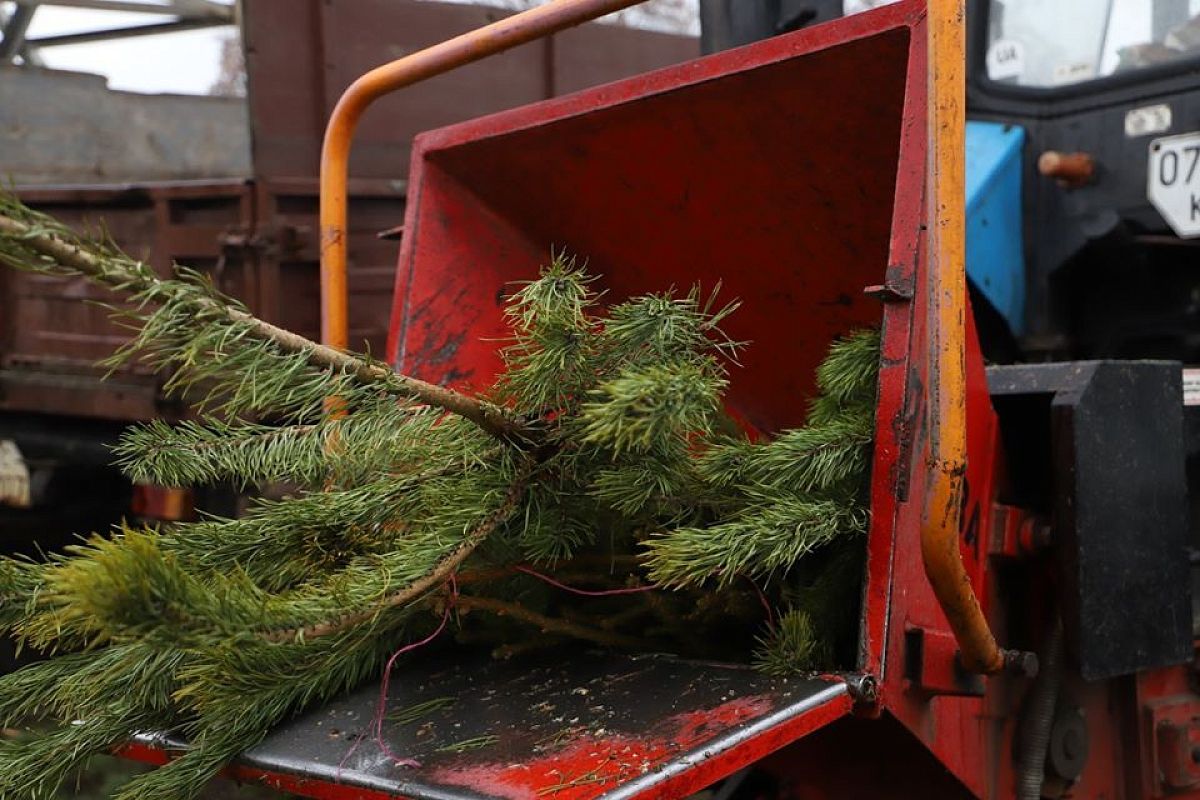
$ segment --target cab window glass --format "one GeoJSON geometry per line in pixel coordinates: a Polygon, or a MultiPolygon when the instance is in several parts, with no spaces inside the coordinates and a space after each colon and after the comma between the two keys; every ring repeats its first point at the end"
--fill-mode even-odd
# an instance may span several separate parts
{"type": "Polygon", "coordinates": [[[988,77],[994,81],[1027,87],[1053,87],[1076,84],[1105,76],[1129,72],[1200,54],[1200,0],[992,0],[989,6],[987,64],[988,77]]]}

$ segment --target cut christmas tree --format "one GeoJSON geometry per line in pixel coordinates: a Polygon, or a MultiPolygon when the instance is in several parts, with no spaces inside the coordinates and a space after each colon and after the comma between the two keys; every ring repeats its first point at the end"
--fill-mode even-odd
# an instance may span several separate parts
{"type": "Polygon", "coordinates": [[[231,481],[244,487],[290,486],[283,499],[259,500],[241,518],[103,531],[46,562],[0,561],[0,627],[53,657],[0,679],[0,725],[36,716],[57,722],[50,731],[0,744],[0,797],[42,797],[82,761],[148,729],[177,731],[192,743],[186,755],[122,788],[119,798],[192,798],[230,760],[294,712],[378,677],[390,655],[417,646],[487,647],[506,654],[579,640],[610,648],[746,661],[778,676],[853,664],[879,347],[875,331],[858,331],[830,344],[804,426],[765,437],[726,414],[723,396],[745,346],[721,331],[738,304],[720,299],[718,287],[668,290],[610,304],[583,267],[561,253],[507,298],[503,372],[486,391],[470,395],[399,374],[377,360],[324,347],[263,322],[185,267],[166,279],[101,239],[86,239],[7,197],[0,199],[0,260],[12,268],[85,278],[114,291],[113,311],[137,332],[110,364],[141,358],[200,411],[181,425],[154,422],[129,428],[114,456],[130,479],[172,487],[231,481]]]}

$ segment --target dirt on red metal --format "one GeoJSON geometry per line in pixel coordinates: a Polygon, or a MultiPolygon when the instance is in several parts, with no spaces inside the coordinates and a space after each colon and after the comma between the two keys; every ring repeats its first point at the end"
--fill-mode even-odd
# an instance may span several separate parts
{"type": "Polygon", "coordinates": [[[663,719],[638,735],[597,735],[583,728],[568,733],[568,744],[552,754],[517,763],[498,763],[443,767],[432,774],[432,781],[476,790],[486,788],[489,794],[508,800],[531,800],[537,796],[550,794],[562,800],[582,800],[596,796],[597,792],[620,786],[660,768],[670,760],[712,738],[713,734],[763,716],[773,705],[770,698],[761,695],[734,699],[710,709],[686,712],[663,719]]]}
{"type": "MultiPolygon", "coordinates": [[[[917,625],[938,642],[951,631],[925,577],[920,556],[920,521],[927,453],[928,357],[924,298],[929,290],[926,258],[927,61],[924,4],[913,0],[568,97],[422,134],[416,141],[387,358],[405,372],[467,388],[484,387],[501,368],[496,343],[504,334],[501,300],[516,282],[531,278],[554,251],[584,258],[610,301],[669,286],[715,288],[745,304],[726,324],[731,337],[751,343],[731,375],[730,410],[758,430],[772,432],[803,422],[816,366],[831,340],[858,327],[880,325],[883,335],[871,501],[872,516],[858,670],[880,679],[880,702],[859,709],[865,715],[894,714],[972,791],[984,795],[989,765],[1007,744],[977,696],[933,697],[904,677],[904,630],[917,625]]],[[[968,319],[967,384],[968,463],[960,552],[977,595],[987,594],[985,562],[996,467],[996,424],[972,322],[968,319]]],[[[952,675],[953,663],[937,663],[938,674],[952,675]]],[[[953,660],[952,647],[933,655],[953,660]]]]}
{"type": "MultiPolygon", "coordinates": [[[[499,663],[458,649],[414,658],[392,676],[382,729],[383,747],[374,738],[379,692],[370,685],[283,726],[231,768],[229,775],[253,780],[308,782],[303,794],[316,797],[400,796],[428,800],[466,799],[533,800],[542,797],[581,800],[603,797],[673,797],[696,791],[850,711],[851,700],[847,685],[837,676],[776,680],[742,667],[683,661],[663,656],[628,657],[571,647],[499,663]]],[[[125,754],[160,763],[184,743],[148,737],[125,754]]]]}
{"type": "MultiPolygon", "coordinates": [[[[388,749],[422,763],[414,772],[395,767],[364,734],[374,713],[377,689],[371,686],[283,726],[235,767],[313,797],[462,800],[678,798],[755,763],[778,781],[781,797],[814,800],[839,797],[1014,797],[1013,736],[1031,682],[1014,674],[962,681],[948,637],[953,634],[923,572],[920,543],[928,431],[927,272],[926,243],[926,30],[922,0],[904,0],[885,8],[603,87],[424,134],[416,140],[388,347],[389,361],[428,380],[469,388],[486,385],[498,371],[504,295],[560,249],[585,258],[611,300],[661,288],[723,283],[723,295],[746,303],[727,325],[732,337],[751,341],[743,363],[732,371],[731,408],[759,430],[771,432],[803,421],[814,369],[832,338],[867,324],[881,326],[882,346],[859,657],[850,674],[775,683],[750,670],[666,659],[626,660],[577,649],[542,665],[474,666],[455,654],[447,671],[416,658],[393,674],[390,709],[448,694],[455,702],[416,726],[389,728],[388,749]],[[931,645],[914,659],[917,640],[931,645]]],[[[1093,756],[1070,796],[1085,798],[1193,797],[1190,739],[1200,738],[1192,668],[1179,666],[1106,682],[1065,681],[1062,697],[1085,721],[1093,756]]],[[[973,320],[968,312],[965,359],[968,460],[958,543],[968,577],[1000,639],[1007,642],[1009,613],[1043,608],[1053,577],[1032,568],[1028,585],[1002,587],[992,548],[1005,463],[973,320]]],[[[1036,641],[1040,631],[1026,619],[1023,632],[1036,641]]]]}

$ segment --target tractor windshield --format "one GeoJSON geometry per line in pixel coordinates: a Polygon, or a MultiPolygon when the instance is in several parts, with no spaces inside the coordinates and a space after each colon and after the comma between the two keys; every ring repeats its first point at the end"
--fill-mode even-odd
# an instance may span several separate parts
{"type": "Polygon", "coordinates": [[[1154,66],[1200,54],[1200,0],[990,0],[986,69],[990,80],[1026,87],[1057,87],[1154,66]]]}

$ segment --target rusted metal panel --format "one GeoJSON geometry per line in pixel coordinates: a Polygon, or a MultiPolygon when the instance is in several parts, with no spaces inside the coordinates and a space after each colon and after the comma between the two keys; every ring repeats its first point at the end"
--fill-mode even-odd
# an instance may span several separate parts
{"type": "Polygon", "coordinates": [[[0,66],[0,176],[19,184],[47,184],[74,181],[116,182],[129,180],[150,181],[244,177],[250,174],[249,124],[245,102],[234,98],[159,94],[151,95],[109,90],[103,76],[63,71],[0,66]]]}
{"type": "MultiPolygon", "coordinates": [[[[341,93],[358,76],[380,64],[493,22],[510,12],[484,6],[381,0],[253,0],[245,5],[244,26],[248,68],[255,171],[262,178],[316,176],[324,123],[341,93]]],[[[591,24],[496,56],[412,88],[394,102],[384,100],[364,116],[351,161],[351,176],[399,179],[407,175],[411,140],[419,132],[676,63],[699,55],[696,38],[591,24]]]]}
{"type": "MultiPolygon", "coordinates": [[[[129,339],[129,332],[120,328],[100,303],[111,300],[107,293],[80,279],[64,279],[15,272],[8,276],[7,314],[12,321],[0,348],[0,410],[141,420],[166,409],[154,376],[142,365],[133,364],[117,372],[110,381],[102,382],[104,371],[95,364],[129,339]]],[[[213,273],[222,289],[238,294],[236,267],[222,275],[220,236],[225,232],[245,229],[253,219],[248,183],[240,181],[38,188],[19,191],[23,200],[82,230],[104,231],[119,245],[165,274],[174,259],[213,273]]]]}
{"type": "MultiPolygon", "coordinates": [[[[320,142],[329,110],[345,86],[369,67],[496,20],[507,12],[479,6],[388,0],[248,0],[244,5],[253,161],[242,179],[215,181],[43,187],[21,191],[25,200],[77,225],[104,226],[125,250],[165,271],[173,260],[210,272],[223,290],[238,297],[263,318],[315,339],[319,336],[317,173],[320,142]]],[[[366,116],[352,165],[350,221],[350,346],[383,354],[395,271],[395,243],[375,238],[378,232],[394,228],[402,221],[411,139],[417,132],[682,60],[697,54],[695,39],[602,26],[568,32],[555,42],[532,44],[430,82],[393,104],[385,102],[366,116]]],[[[166,410],[153,376],[125,369],[114,383],[102,386],[94,362],[128,339],[92,301],[105,298],[82,282],[6,273],[0,281],[5,311],[0,329],[0,411],[24,411],[141,420],[166,410]]]]}
{"type": "Polygon", "coordinates": [[[0,411],[19,411],[54,414],[76,417],[92,417],[133,420],[172,414],[164,413],[173,410],[162,402],[157,380],[147,376],[131,376],[110,379],[102,384],[98,371],[79,373],[60,372],[39,363],[0,369],[0,411]]]}
{"type": "MultiPolygon", "coordinates": [[[[318,198],[316,180],[269,181],[260,187],[259,231],[274,243],[266,255],[271,263],[264,270],[257,313],[268,320],[313,339],[319,338],[319,248],[317,218],[318,198]]],[[[385,345],[395,268],[395,243],[377,238],[378,233],[395,226],[403,216],[405,185],[384,181],[359,180],[350,186],[350,205],[353,224],[348,234],[353,257],[348,270],[351,318],[349,345],[354,349],[367,349],[381,355],[385,345]]]]}
{"type": "Polygon", "coordinates": [[[566,30],[551,39],[552,61],[547,71],[552,90],[547,96],[562,95],[610,82],[620,77],[639,74],[695,58],[699,55],[698,39],[671,34],[623,28],[611,25],[594,24],[566,30]]]}
{"type": "MultiPolygon", "coordinates": [[[[242,300],[257,314],[309,337],[319,334],[317,283],[316,180],[296,180],[262,184],[246,181],[35,188],[20,191],[23,200],[82,229],[104,229],[122,247],[165,274],[175,261],[208,273],[221,290],[242,300]]],[[[138,364],[125,367],[105,382],[96,363],[130,338],[128,332],[116,326],[100,303],[111,298],[82,280],[6,272],[4,285],[6,314],[0,347],[0,411],[19,411],[132,420],[179,413],[179,408],[160,395],[158,379],[138,364]]],[[[356,256],[350,271],[354,345],[382,353],[386,335],[394,270],[394,243],[377,240],[375,233],[395,224],[403,215],[403,189],[386,182],[357,182],[352,188],[356,223],[350,234],[356,256]]]]}

